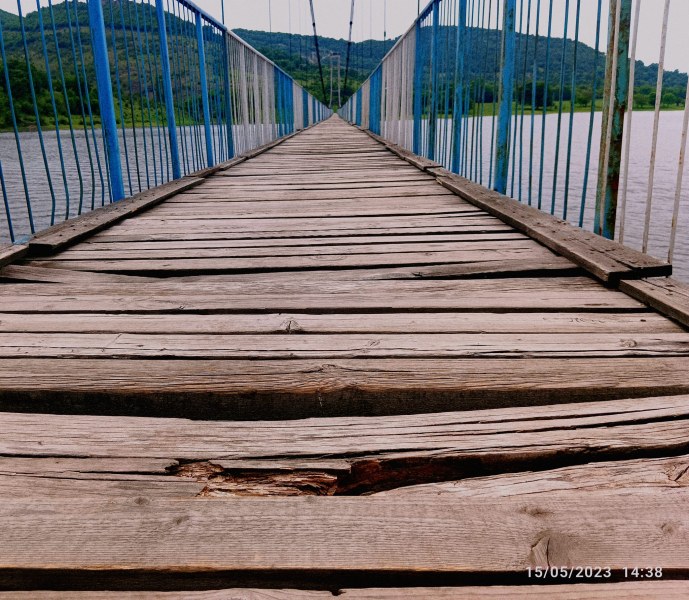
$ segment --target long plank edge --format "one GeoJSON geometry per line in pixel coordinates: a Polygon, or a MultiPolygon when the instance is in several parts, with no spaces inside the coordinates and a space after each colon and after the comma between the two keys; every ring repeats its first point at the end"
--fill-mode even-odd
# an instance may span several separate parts
{"type": "Polygon", "coordinates": [[[339,589],[346,586],[369,587],[376,585],[459,585],[530,583],[528,568],[591,565],[611,570],[610,580],[623,580],[625,570],[641,565],[661,568],[667,579],[686,579],[689,575],[689,518],[684,490],[664,490],[632,495],[604,490],[550,497],[494,498],[487,512],[485,499],[468,501],[432,495],[410,499],[371,497],[237,498],[227,501],[150,499],[144,495],[126,499],[36,498],[28,506],[25,498],[9,499],[0,504],[2,555],[0,563],[0,589],[138,589],[181,588],[197,582],[201,590],[210,584],[232,587],[270,586],[339,589]]]}
{"type": "MultiPolygon", "coordinates": [[[[497,586],[433,587],[346,589],[338,590],[337,597],[343,600],[398,600],[402,598],[425,600],[456,600],[467,599],[502,600],[509,598],[552,598],[556,595],[561,600],[683,600],[689,596],[689,582],[680,580],[632,581],[602,584],[579,583],[559,585],[555,588],[548,585],[497,586]]],[[[172,592],[93,592],[77,592],[41,591],[0,593],[0,600],[79,600],[88,598],[95,600],[309,600],[332,600],[334,595],[331,591],[243,588],[219,590],[172,592]]]]}
{"type": "Polygon", "coordinates": [[[620,282],[619,290],[644,303],[685,326],[689,327],[689,286],[673,278],[660,278],[654,278],[625,281],[620,282]]]}
{"type": "Polygon", "coordinates": [[[21,259],[28,254],[29,248],[27,244],[5,244],[0,246],[0,268],[10,264],[13,262],[21,259]]]}
{"type": "Polygon", "coordinates": [[[605,283],[615,284],[622,279],[638,279],[646,277],[665,277],[672,275],[672,268],[670,264],[574,226],[562,220],[531,207],[526,206],[513,199],[486,188],[451,172],[433,161],[416,155],[361,127],[356,127],[411,164],[435,176],[439,183],[460,197],[534,239],[554,251],[571,260],[605,283]]]}
{"type": "Polygon", "coordinates": [[[583,230],[535,208],[524,205],[515,200],[483,187],[442,168],[434,168],[427,171],[434,173],[439,183],[465,200],[482,209],[561,255],[571,260],[605,283],[615,284],[624,279],[637,279],[645,277],[668,276],[672,273],[672,266],[668,263],[626,247],[616,242],[583,230]]]}
{"type": "Polygon", "coordinates": [[[51,227],[35,235],[28,243],[29,256],[43,256],[51,254],[62,248],[75,243],[105,228],[154,206],[179,193],[191,189],[206,180],[198,176],[197,178],[182,178],[145,191],[123,200],[108,205],[51,227]]]}

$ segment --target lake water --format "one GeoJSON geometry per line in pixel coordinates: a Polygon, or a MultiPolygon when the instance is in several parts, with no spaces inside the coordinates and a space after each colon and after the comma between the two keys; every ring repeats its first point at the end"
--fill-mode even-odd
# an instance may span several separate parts
{"type": "MultiPolygon", "coordinates": [[[[668,111],[661,114],[650,231],[649,252],[659,258],[667,259],[683,114],[679,111],[668,111]]],[[[633,119],[624,242],[631,247],[640,249],[646,202],[653,118],[653,112],[636,112],[633,119]]],[[[127,143],[131,159],[137,150],[140,168],[137,174],[133,160],[128,176],[125,170],[125,190],[139,191],[139,180],[143,189],[169,179],[164,140],[165,131],[147,130],[127,131],[127,143]]],[[[93,140],[89,143],[94,160],[93,176],[87,159],[88,149],[83,131],[74,133],[77,153],[81,156],[83,191],[80,195],[79,178],[68,130],[61,133],[70,199],[69,215],[77,215],[80,201],[84,210],[101,205],[103,198],[107,199],[107,189],[102,188],[96,164],[93,140]]],[[[37,133],[21,133],[22,147],[36,230],[50,226],[52,205],[37,133]]],[[[17,239],[29,234],[26,204],[13,133],[0,133],[0,155],[17,239]]],[[[583,190],[589,113],[576,113],[574,119],[567,219],[574,223],[578,222],[583,190]]],[[[674,261],[676,277],[689,282],[689,173],[685,173],[686,190],[682,194],[674,261]]],[[[546,116],[546,127],[541,206],[549,212],[553,195],[553,176],[555,169],[557,114],[546,116]]],[[[508,192],[526,202],[529,196],[529,163],[530,117],[524,118],[523,153],[516,151],[514,187],[510,170],[508,192]],[[521,160],[521,186],[519,176],[521,160]]],[[[45,131],[44,139],[56,200],[56,222],[62,220],[67,212],[64,187],[55,132],[45,131]]],[[[584,217],[584,228],[592,229],[596,189],[601,116],[599,112],[595,117],[584,217]]],[[[567,144],[568,116],[563,116],[557,179],[555,187],[555,215],[562,217],[567,163],[567,144]]],[[[203,168],[205,159],[203,137],[195,135],[191,128],[180,128],[180,146],[185,143],[189,167],[203,168]]],[[[490,168],[491,118],[484,118],[481,137],[482,143],[481,159],[474,167],[474,171],[487,185],[490,168]]],[[[533,184],[531,190],[532,204],[537,204],[540,163],[541,117],[534,121],[533,184]]],[[[274,134],[269,128],[234,129],[235,140],[244,140],[247,148],[267,142],[274,134]]],[[[410,134],[411,123],[388,123],[388,132],[393,138],[410,134]]],[[[6,217],[0,213],[0,241],[8,241],[6,217]]],[[[101,164],[104,159],[101,136],[97,131],[96,136],[101,164]]],[[[439,145],[446,133],[440,120],[438,131],[439,145]]],[[[468,119],[468,128],[479,128],[480,122],[468,119]]],[[[120,131],[121,149],[124,142],[120,131]]]]}

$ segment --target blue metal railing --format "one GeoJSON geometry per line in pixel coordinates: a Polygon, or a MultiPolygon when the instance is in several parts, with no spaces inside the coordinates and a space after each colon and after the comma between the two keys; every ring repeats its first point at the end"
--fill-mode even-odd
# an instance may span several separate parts
{"type": "MultiPolygon", "coordinates": [[[[687,199],[682,187],[689,107],[685,101],[685,125],[660,110],[665,107],[663,61],[670,0],[664,1],[664,24],[661,31],[646,31],[646,37],[658,35],[660,55],[654,120],[649,164],[630,140],[645,137],[646,130],[632,130],[630,108],[641,85],[633,76],[639,21],[640,0],[431,0],[365,83],[339,110],[342,117],[473,181],[607,237],[614,238],[661,257],[674,252],[679,272],[689,279],[689,246],[675,231],[683,226],[689,232],[689,211],[680,210],[687,199]],[[666,129],[666,136],[682,130],[679,160],[667,160],[677,172],[668,173],[675,199],[674,207],[653,204],[656,153],[665,149],[657,143],[662,117],[677,124],[666,129]],[[628,192],[627,179],[640,171],[649,173],[648,192],[643,184],[628,192]],[[581,42],[585,24],[588,44],[581,42]]],[[[679,73],[672,74],[684,101],[687,80],[677,85],[679,73]]]]}
{"type": "Polygon", "coordinates": [[[0,241],[18,242],[50,225],[214,165],[328,117],[332,113],[297,84],[288,74],[226,29],[224,25],[188,0],[70,0],[41,7],[40,1],[30,5],[19,1],[16,15],[0,12],[0,186],[4,210],[0,212],[0,241]]]}

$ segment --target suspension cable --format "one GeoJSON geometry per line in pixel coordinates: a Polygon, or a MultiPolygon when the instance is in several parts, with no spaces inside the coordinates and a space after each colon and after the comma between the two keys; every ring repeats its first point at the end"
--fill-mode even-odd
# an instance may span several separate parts
{"type": "Polygon", "coordinates": [[[315,11],[314,10],[313,0],[309,0],[312,20],[312,25],[313,29],[315,46],[322,90],[324,103],[327,99],[327,96],[323,73],[321,58],[316,27],[315,11]]]}
{"type": "Polygon", "coordinates": [[[344,82],[344,91],[346,95],[347,89],[348,77],[350,61],[350,56],[352,40],[352,33],[354,16],[355,0],[351,0],[351,5],[350,17],[349,26],[349,35],[346,56],[346,64],[344,82]]]}

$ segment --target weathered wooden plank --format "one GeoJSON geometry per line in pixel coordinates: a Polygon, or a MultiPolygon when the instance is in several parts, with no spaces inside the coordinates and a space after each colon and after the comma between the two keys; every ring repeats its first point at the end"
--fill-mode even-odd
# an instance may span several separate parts
{"type": "Polygon", "coordinates": [[[58,317],[48,314],[27,314],[0,313],[0,332],[37,333],[41,332],[150,333],[156,334],[195,333],[239,334],[256,333],[270,334],[279,333],[475,333],[578,333],[657,334],[682,332],[681,327],[653,312],[625,313],[543,313],[533,312],[511,313],[447,313],[410,313],[309,314],[305,313],[204,315],[87,313],[63,314],[58,317]]]}
{"type": "Polygon", "coordinates": [[[0,268],[22,259],[25,257],[28,252],[28,245],[24,244],[20,245],[14,244],[4,244],[0,246],[0,268]]]}
{"type": "MultiPolygon", "coordinates": [[[[321,200],[350,199],[389,199],[409,197],[419,198],[443,196],[453,196],[451,192],[439,186],[428,188],[410,188],[402,186],[396,187],[349,190],[326,189],[309,191],[305,190],[296,191],[272,189],[268,190],[264,189],[259,190],[245,189],[239,193],[235,190],[232,194],[226,194],[224,186],[209,182],[197,191],[191,190],[185,192],[185,198],[192,199],[196,197],[215,200],[219,202],[228,203],[235,201],[257,200],[276,201],[297,201],[313,199],[321,200]]],[[[458,203],[461,199],[456,196],[458,203]]]]}
{"type": "Polygon", "coordinates": [[[117,360],[115,370],[111,359],[4,359],[0,373],[0,409],[7,411],[188,417],[211,419],[286,419],[317,416],[382,415],[437,412],[442,411],[604,400],[663,394],[689,394],[689,378],[685,358],[638,358],[521,360],[497,359],[482,361],[467,359],[379,359],[375,361],[349,359],[269,361],[216,360],[117,360]]]}
{"type": "MultiPolygon", "coordinates": [[[[556,598],[560,600],[634,600],[679,600],[689,595],[689,583],[682,581],[629,581],[617,583],[593,584],[582,583],[578,584],[559,584],[556,588],[546,585],[504,586],[494,585],[483,587],[467,586],[452,588],[420,588],[388,589],[382,588],[370,589],[344,590],[343,596],[344,600],[395,600],[402,598],[436,600],[469,599],[501,600],[519,598],[556,598]]],[[[238,600],[244,600],[240,593],[238,600]]]]}
{"type": "Polygon", "coordinates": [[[657,489],[681,489],[689,486],[689,455],[667,458],[606,461],[548,470],[501,474],[487,477],[472,477],[461,480],[396,488],[380,493],[385,496],[391,495],[400,496],[436,494],[441,495],[450,494],[454,497],[492,500],[498,497],[512,497],[549,494],[565,496],[570,493],[595,492],[602,490],[621,490],[628,494],[642,495],[657,489]]]}
{"type": "Polygon", "coordinates": [[[6,333],[0,337],[0,358],[42,357],[55,358],[81,357],[96,358],[104,356],[134,358],[178,358],[262,360],[356,358],[363,359],[396,358],[460,358],[489,359],[495,358],[654,357],[689,357],[689,333],[617,334],[569,333],[565,340],[561,334],[452,334],[442,333],[388,334],[378,333],[367,335],[356,334],[338,335],[283,334],[259,335],[146,333],[142,335],[129,333],[106,334],[102,333],[23,333],[6,333]]]}
{"type": "Polygon", "coordinates": [[[500,498],[486,512],[485,502],[444,498],[355,498],[233,499],[232,503],[143,499],[138,501],[74,500],[68,506],[58,500],[33,500],[28,507],[24,498],[0,503],[0,519],[9,525],[0,531],[3,550],[0,584],[12,589],[50,585],[89,587],[109,588],[114,580],[131,586],[143,575],[150,583],[179,585],[179,578],[193,574],[196,583],[207,578],[236,586],[256,580],[256,574],[291,584],[356,581],[371,583],[385,574],[401,574],[420,583],[428,580],[460,582],[481,575],[486,583],[498,574],[525,582],[528,567],[558,565],[606,565],[620,578],[623,568],[638,564],[659,566],[684,578],[689,572],[685,549],[689,541],[686,493],[666,490],[661,493],[638,496],[604,493],[553,499],[500,498]]]}
{"type": "Polygon", "coordinates": [[[531,207],[526,206],[443,169],[432,169],[438,176],[438,181],[444,186],[478,207],[499,218],[560,254],[574,261],[603,281],[617,282],[621,279],[671,275],[671,268],[669,264],[573,226],[566,222],[531,207]]]}
{"type": "Polygon", "coordinates": [[[44,268],[29,264],[9,265],[0,270],[0,278],[10,280],[32,282],[75,283],[113,283],[117,282],[128,283],[154,281],[150,278],[141,277],[133,275],[123,275],[104,273],[84,272],[65,269],[44,268]]]}
{"type": "Polygon", "coordinates": [[[54,259],[35,261],[34,265],[98,272],[131,273],[149,275],[156,273],[206,273],[217,272],[232,273],[274,271],[375,268],[397,266],[434,265],[512,260],[516,259],[527,260],[550,259],[552,255],[546,248],[506,248],[499,249],[474,249],[463,251],[437,251],[377,253],[364,254],[350,253],[315,253],[308,249],[308,254],[296,255],[286,251],[282,256],[245,256],[213,257],[214,251],[199,251],[201,258],[189,258],[172,256],[144,258],[111,258],[101,256],[88,259],[73,257],[63,260],[58,255],[54,259]]]}
{"type": "Polygon", "coordinates": [[[234,313],[241,312],[374,312],[465,311],[484,312],[494,310],[531,311],[608,311],[639,310],[643,305],[625,295],[573,277],[566,278],[472,280],[344,280],[320,281],[316,277],[308,281],[284,279],[276,281],[224,281],[220,283],[197,282],[192,290],[180,289],[174,281],[127,286],[120,284],[119,289],[107,284],[94,284],[88,287],[72,285],[53,285],[50,289],[40,284],[6,284],[0,287],[4,312],[36,313],[45,312],[191,313],[198,312],[234,313]]]}
{"type": "Polygon", "coordinates": [[[651,278],[634,281],[628,281],[620,282],[620,290],[681,323],[689,327],[689,287],[673,278],[651,278]]]}
{"type": "Polygon", "coordinates": [[[127,232],[173,233],[177,229],[190,233],[219,231],[225,234],[248,232],[282,232],[287,231],[302,237],[306,230],[320,235],[320,228],[329,229],[360,230],[365,234],[367,230],[380,229],[439,227],[460,229],[464,226],[488,226],[500,224],[496,218],[481,214],[457,212],[456,214],[443,216],[407,215],[368,216],[354,217],[305,217],[292,219],[288,217],[257,219],[234,219],[230,217],[204,220],[200,219],[191,222],[180,219],[167,219],[164,224],[155,226],[151,223],[139,223],[133,220],[120,224],[101,233],[101,239],[127,232]]]}
{"type": "Polygon", "coordinates": [[[131,244],[129,249],[112,249],[108,247],[95,249],[86,246],[62,251],[54,257],[57,261],[80,260],[149,260],[161,258],[168,259],[180,259],[242,257],[273,257],[277,259],[289,256],[310,256],[343,255],[366,257],[382,254],[388,255],[421,253],[425,254],[445,252],[457,255],[458,251],[465,253],[467,262],[475,259],[478,252],[484,253],[486,262],[490,260],[491,256],[499,251],[508,251],[515,254],[524,250],[534,250],[534,256],[530,260],[536,261],[547,252],[535,242],[527,239],[508,239],[508,240],[437,242],[431,241],[423,244],[405,243],[390,243],[325,246],[313,247],[312,245],[283,247],[279,249],[272,247],[261,247],[239,248],[220,246],[205,248],[158,249],[150,248],[143,250],[131,244]]]}
{"type": "MultiPolygon", "coordinates": [[[[480,242],[529,239],[517,232],[501,231],[481,233],[421,235],[347,236],[332,238],[307,237],[295,238],[261,238],[257,240],[238,239],[206,240],[176,240],[140,241],[135,243],[103,240],[96,236],[75,246],[71,250],[77,251],[86,250],[129,250],[135,248],[141,251],[159,249],[214,248],[262,248],[275,247],[278,254],[278,248],[294,246],[319,246],[330,247],[348,245],[411,244],[480,242]]],[[[556,257],[563,262],[565,258],[556,257]]]]}
{"type": "MultiPolygon", "coordinates": [[[[482,587],[472,586],[450,587],[426,587],[343,589],[337,591],[344,600],[397,600],[404,598],[426,600],[456,600],[467,599],[504,600],[508,598],[552,598],[556,594],[558,599],[565,600],[657,600],[684,600],[689,594],[689,582],[676,580],[633,581],[599,584],[560,584],[555,588],[546,584],[510,586],[492,585],[482,587]]],[[[11,598],[19,600],[69,600],[73,599],[115,600],[322,600],[333,598],[330,591],[283,590],[234,588],[214,591],[154,592],[96,592],[45,592],[41,591],[0,593],[0,599],[11,598]]]]}
{"type": "Polygon", "coordinates": [[[351,223],[348,227],[338,229],[329,227],[314,229],[285,229],[273,231],[262,231],[257,228],[231,231],[215,230],[196,230],[191,232],[180,229],[155,231],[131,231],[112,228],[95,235],[93,239],[100,242],[116,241],[125,242],[191,240],[229,240],[302,239],[327,240],[333,237],[343,237],[401,235],[467,235],[485,233],[501,233],[514,231],[496,219],[495,221],[486,223],[467,222],[445,225],[443,220],[433,225],[417,225],[409,224],[396,227],[375,226],[367,227],[362,224],[351,223]]]}
{"type": "MultiPolygon", "coordinates": [[[[172,458],[183,461],[300,461],[316,465],[323,461],[352,461],[384,455],[398,457],[428,454],[440,457],[451,451],[464,453],[467,458],[510,456],[528,461],[540,456],[568,452],[582,464],[604,456],[631,457],[636,453],[647,455],[674,454],[687,450],[686,428],[689,421],[689,395],[678,395],[605,401],[392,416],[320,418],[279,422],[271,421],[193,421],[172,418],[114,417],[79,415],[0,413],[0,449],[8,461],[25,460],[18,473],[31,473],[30,465],[39,458],[56,462],[54,470],[78,470],[72,461],[97,458],[124,461],[120,467],[108,466],[111,472],[132,472],[131,460],[146,461],[146,472],[161,473],[172,458]]],[[[493,468],[488,460],[482,467],[474,461],[473,477],[493,468]]]]}
{"type": "Polygon", "coordinates": [[[103,207],[47,229],[35,235],[28,243],[30,253],[36,255],[45,255],[78,241],[117,222],[137,214],[153,206],[178,193],[189,189],[203,182],[203,178],[182,178],[143,192],[132,197],[103,207]]]}
{"type": "Polygon", "coordinates": [[[659,459],[635,458],[686,451],[689,420],[687,397],[639,400],[637,407],[628,401],[554,407],[437,414],[379,418],[321,419],[277,423],[197,422],[169,419],[43,415],[0,414],[3,431],[0,442],[5,457],[0,461],[0,496],[10,498],[38,496],[131,496],[139,491],[150,497],[214,497],[284,495],[349,495],[384,491],[386,495],[443,495],[472,499],[550,495],[564,496],[573,491],[581,496],[602,490],[641,494],[687,487],[689,458],[686,454],[659,459]],[[69,489],[66,480],[93,482],[89,491],[85,482],[69,489]],[[31,493],[32,478],[48,478],[31,493]]]}

